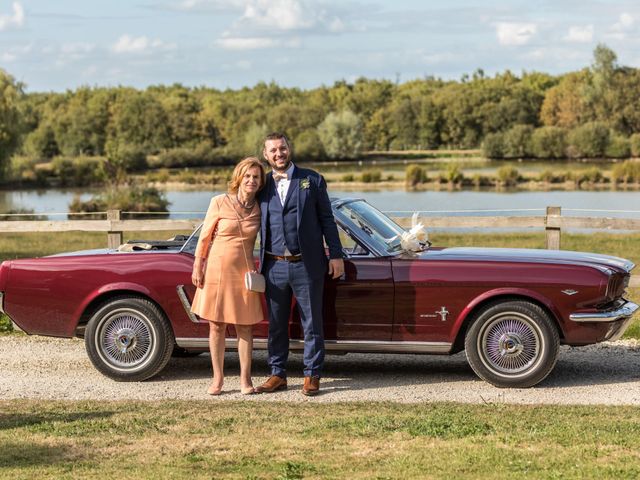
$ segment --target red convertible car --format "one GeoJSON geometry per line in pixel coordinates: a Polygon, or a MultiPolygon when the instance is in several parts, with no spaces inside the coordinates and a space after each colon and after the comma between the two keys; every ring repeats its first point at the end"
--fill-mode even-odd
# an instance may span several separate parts
{"type": "MultiPolygon", "coordinates": [[[[327,279],[325,294],[325,334],[327,351],[429,354],[453,354],[464,349],[470,365],[479,377],[498,387],[531,387],[544,379],[554,368],[561,343],[576,346],[617,339],[625,330],[638,306],[624,298],[633,264],[625,259],[586,253],[524,249],[438,248],[425,245],[421,252],[406,251],[401,244],[403,229],[362,199],[338,199],[332,204],[344,245],[346,274],[338,280],[327,279]]],[[[195,290],[191,283],[193,256],[198,234],[198,229],[189,237],[167,242],[150,242],[151,250],[124,252],[112,250],[91,250],[31,259],[4,261],[0,268],[0,309],[28,334],[84,338],[88,355],[98,371],[118,381],[140,381],[160,373],[173,353],[207,351],[208,325],[197,320],[188,309],[195,290]]],[[[290,321],[291,349],[302,348],[300,320],[294,307],[290,321]]],[[[266,349],[267,320],[255,326],[255,348],[266,349]]],[[[235,340],[229,337],[227,346],[233,349],[235,340]]]]}

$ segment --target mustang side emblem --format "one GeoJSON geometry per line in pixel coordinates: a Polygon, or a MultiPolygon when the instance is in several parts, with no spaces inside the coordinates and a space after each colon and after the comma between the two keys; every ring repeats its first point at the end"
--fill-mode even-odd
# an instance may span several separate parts
{"type": "Polygon", "coordinates": [[[442,306],[440,310],[435,312],[434,314],[420,314],[420,318],[432,318],[437,317],[439,314],[443,322],[447,320],[447,316],[450,312],[447,310],[445,306],[442,306]]]}
{"type": "Polygon", "coordinates": [[[578,291],[570,289],[566,289],[561,291],[563,293],[570,296],[574,295],[579,292],[578,291]]]}

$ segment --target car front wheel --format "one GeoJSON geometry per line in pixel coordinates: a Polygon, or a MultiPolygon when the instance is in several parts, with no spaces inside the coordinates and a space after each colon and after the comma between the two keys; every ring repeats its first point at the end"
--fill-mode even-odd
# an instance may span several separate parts
{"type": "Polygon", "coordinates": [[[558,357],[559,347],[559,337],[557,328],[546,312],[539,306],[527,301],[499,301],[486,306],[477,313],[465,337],[465,349],[468,362],[474,371],[480,378],[497,387],[527,388],[537,384],[547,377],[554,367],[558,357]]]}
{"type": "Polygon", "coordinates": [[[88,322],[85,334],[85,344],[88,355],[94,366],[103,374],[117,381],[141,381],[154,376],[165,367],[171,356],[174,346],[174,338],[170,325],[163,312],[153,303],[146,299],[134,296],[122,296],[110,300],[99,306],[88,322]]]}

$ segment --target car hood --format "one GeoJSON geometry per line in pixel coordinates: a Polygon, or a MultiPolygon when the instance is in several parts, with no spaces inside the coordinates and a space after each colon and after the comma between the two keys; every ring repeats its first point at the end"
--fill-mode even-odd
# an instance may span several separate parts
{"type": "Polygon", "coordinates": [[[71,256],[80,256],[99,255],[103,254],[114,253],[115,250],[104,248],[106,249],[93,249],[76,251],[70,252],[66,252],[50,255],[47,257],[71,256]]]}
{"type": "Polygon", "coordinates": [[[629,272],[636,266],[630,261],[622,258],[606,255],[590,253],[559,250],[525,249],[491,248],[457,247],[438,250],[428,250],[419,254],[420,258],[429,259],[483,261],[498,261],[532,263],[546,263],[579,264],[612,268],[629,272]]]}
{"type": "Polygon", "coordinates": [[[138,250],[126,252],[127,251],[116,251],[118,250],[103,248],[105,249],[94,249],[60,253],[47,256],[49,257],[74,256],[88,256],[110,254],[122,255],[125,254],[127,255],[132,254],[147,254],[152,253],[156,254],[161,253],[176,253],[179,251],[176,249],[164,250],[138,250]]]}

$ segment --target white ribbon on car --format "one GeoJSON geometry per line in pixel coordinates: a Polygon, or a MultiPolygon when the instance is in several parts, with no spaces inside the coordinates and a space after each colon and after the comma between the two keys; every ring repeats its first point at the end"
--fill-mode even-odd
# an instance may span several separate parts
{"type": "Polygon", "coordinates": [[[412,216],[412,227],[407,231],[400,234],[400,240],[402,249],[409,252],[418,252],[424,250],[425,246],[429,245],[428,237],[428,233],[425,226],[420,222],[418,220],[419,213],[415,212],[412,216]]]}

